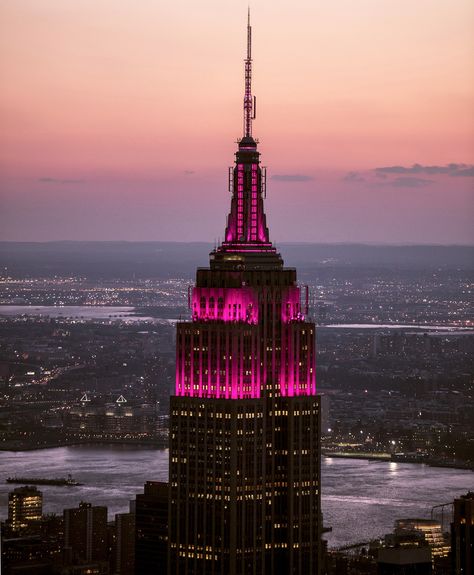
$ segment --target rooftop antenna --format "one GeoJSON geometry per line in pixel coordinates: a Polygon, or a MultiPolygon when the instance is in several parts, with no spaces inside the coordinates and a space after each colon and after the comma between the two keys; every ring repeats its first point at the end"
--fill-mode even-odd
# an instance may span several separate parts
{"type": "Polygon", "coordinates": [[[245,61],[245,84],[244,107],[244,137],[252,137],[252,120],[256,118],[256,98],[252,94],[251,88],[252,70],[251,45],[252,41],[251,37],[250,14],[250,6],[248,10],[247,39],[247,57],[245,61]]]}

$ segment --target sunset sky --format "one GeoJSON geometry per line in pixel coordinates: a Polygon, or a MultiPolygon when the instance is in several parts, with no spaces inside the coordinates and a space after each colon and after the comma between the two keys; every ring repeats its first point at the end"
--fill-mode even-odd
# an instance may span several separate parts
{"type": "MultiPolygon", "coordinates": [[[[0,10],[0,240],[31,241],[62,240],[213,240],[222,237],[230,199],[227,189],[227,169],[233,162],[236,139],[242,135],[243,65],[245,55],[247,2],[226,0],[2,0],[0,10]]],[[[253,91],[257,98],[257,118],[253,127],[269,175],[266,207],[271,238],[276,241],[474,244],[474,3],[470,0],[252,0],[254,76],[253,91]]]]}

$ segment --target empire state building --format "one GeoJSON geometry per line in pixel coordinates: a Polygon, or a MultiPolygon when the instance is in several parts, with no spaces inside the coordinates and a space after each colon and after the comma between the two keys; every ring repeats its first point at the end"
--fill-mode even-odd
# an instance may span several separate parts
{"type": "Polygon", "coordinates": [[[193,319],[177,323],[176,389],[170,405],[169,575],[317,575],[320,570],[320,410],[315,381],[315,324],[306,318],[307,305],[303,304],[295,269],[284,267],[282,258],[270,241],[264,208],[266,181],[255,139],[252,135],[252,121],[255,117],[255,99],[252,95],[251,22],[247,27],[247,56],[245,65],[244,128],[229,176],[229,186],[232,196],[224,240],[210,255],[210,267],[198,268],[191,302],[193,319]]]}

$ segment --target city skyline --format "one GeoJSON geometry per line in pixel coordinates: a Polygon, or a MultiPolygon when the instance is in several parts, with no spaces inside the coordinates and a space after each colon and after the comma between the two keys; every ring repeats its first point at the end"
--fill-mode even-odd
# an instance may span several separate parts
{"type": "MultiPolygon", "coordinates": [[[[37,4],[26,1],[3,6],[1,64],[6,87],[0,100],[4,134],[0,141],[1,240],[16,241],[83,240],[206,240],[220,237],[228,198],[226,166],[241,122],[242,42],[238,34],[246,9],[209,0],[195,6],[187,1],[172,5],[157,3],[83,3],[66,7],[56,0],[37,4]],[[175,223],[179,213],[184,223],[178,231],[175,223]]],[[[275,241],[473,244],[471,227],[474,144],[472,125],[473,80],[469,57],[474,41],[470,32],[473,10],[469,2],[418,2],[414,7],[388,2],[381,7],[367,0],[355,7],[347,2],[330,6],[301,1],[294,8],[282,3],[254,2],[251,14],[259,32],[254,36],[257,106],[255,133],[265,147],[264,165],[269,165],[267,209],[275,241]]]]}

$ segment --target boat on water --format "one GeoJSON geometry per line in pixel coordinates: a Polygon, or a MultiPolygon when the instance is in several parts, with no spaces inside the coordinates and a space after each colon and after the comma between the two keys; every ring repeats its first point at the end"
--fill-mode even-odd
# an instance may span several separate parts
{"type": "Polygon", "coordinates": [[[50,479],[46,478],[16,477],[9,477],[6,479],[6,483],[17,484],[43,485],[62,486],[79,486],[83,485],[83,484],[74,479],[70,473],[66,478],[54,478],[50,479]]]}

